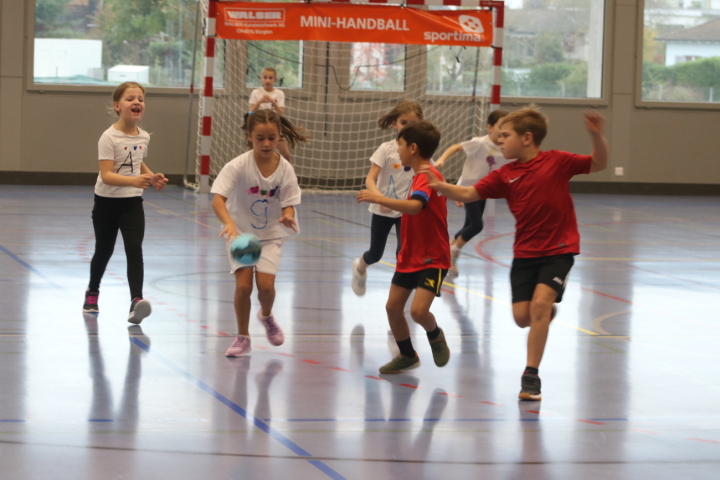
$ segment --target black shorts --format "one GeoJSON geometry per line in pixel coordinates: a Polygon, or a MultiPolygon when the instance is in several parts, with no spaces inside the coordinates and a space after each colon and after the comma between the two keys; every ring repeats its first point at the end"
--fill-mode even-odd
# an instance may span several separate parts
{"type": "Polygon", "coordinates": [[[431,268],[413,272],[398,272],[396,271],[392,279],[392,283],[406,289],[411,290],[417,288],[422,288],[434,292],[436,297],[440,297],[441,287],[444,279],[448,271],[447,269],[431,268]]]}
{"type": "Polygon", "coordinates": [[[551,256],[532,258],[515,258],[512,263],[511,276],[512,303],[515,303],[532,300],[536,285],[541,284],[548,285],[557,291],[556,303],[561,302],[567,281],[569,273],[574,263],[574,254],[564,254],[551,256]]]}

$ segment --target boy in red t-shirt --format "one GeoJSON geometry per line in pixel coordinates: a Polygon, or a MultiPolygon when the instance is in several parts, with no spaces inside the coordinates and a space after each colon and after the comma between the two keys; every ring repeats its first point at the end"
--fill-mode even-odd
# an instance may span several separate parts
{"type": "MultiPolygon", "coordinates": [[[[388,198],[368,190],[361,190],[358,195],[358,202],[375,203],[402,213],[401,226],[401,247],[386,306],[389,323],[400,352],[397,357],[379,369],[380,374],[399,373],[420,366],[420,360],[412,345],[409,326],[404,313],[405,306],[413,288],[417,290],[410,309],[412,319],[426,330],[436,365],[441,367],[449,363],[450,353],[443,332],[437,324],[434,315],[429,311],[435,296],[439,297],[443,280],[450,266],[450,255],[446,201],[428,186],[428,175],[414,175],[406,200],[388,198]]],[[[406,126],[397,134],[398,153],[403,166],[410,166],[415,172],[424,167],[442,180],[441,175],[429,162],[440,141],[441,133],[428,121],[419,121],[406,126]]]]}
{"type": "Polygon", "coordinates": [[[506,198],[510,209],[516,220],[514,256],[511,272],[512,305],[515,322],[522,328],[529,327],[527,354],[527,366],[521,380],[520,400],[541,400],[541,384],[538,371],[544,351],[550,323],[556,311],[554,304],[561,301],[575,254],[579,254],[579,235],[575,213],[569,189],[569,180],[575,175],[596,172],[606,168],[608,161],[608,145],[604,135],[604,118],[596,112],[589,111],[584,114],[585,124],[592,140],[592,152],[590,156],[557,151],[540,151],[540,145],[547,132],[547,120],[537,107],[532,106],[516,111],[502,119],[499,143],[506,158],[517,158],[516,162],[508,164],[484,177],[473,186],[463,187],[447,184],[430,169],[421,169],[419,173],[428,173],[430,187],[451,199],[462,202],[470,202],[488,198],[506,198]]]}

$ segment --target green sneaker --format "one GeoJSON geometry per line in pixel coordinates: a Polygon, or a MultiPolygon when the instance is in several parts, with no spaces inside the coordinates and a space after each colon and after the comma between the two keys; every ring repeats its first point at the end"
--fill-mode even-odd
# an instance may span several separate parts
{"type": "Polygon", "coordinates": [[[418,356],[412,357],[407,357],[400,354],[387,364],[379,368],[379,374],[394,374],[401,373],[408,370],[416,368],[421,364],[418,356]]]}
{"type": "Polygon", "coordinates": [[[444,333],[440,328],[440,334],[435,340],[431,340],[430,344],[432,351],[435,364],[440,367],[445,366],[448,362],[450,358],[450,351],[445,338],[444,333]]]}

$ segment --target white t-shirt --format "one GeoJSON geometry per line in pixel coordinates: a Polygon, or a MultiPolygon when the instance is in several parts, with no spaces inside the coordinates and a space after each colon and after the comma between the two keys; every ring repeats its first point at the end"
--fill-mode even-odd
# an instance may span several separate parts
{"type": "Polygon", "coordinates": [[[267,92],[264,88],[258,88],[252,91],[249,101],[249,105],[257,105],[256,110],[273,109],[273,104],[269,102],[259,103],[265,94],[277,101],[278,107],[284,108],[285,104],[285,96],[283,91],[275,88],[271,92],[267,92]]]}
{"type": "Polygon", "coordinates": [[[492,170],[496,170],[511,161],[504,158],[500,146],[492,142],[488,135],[480,137],[474,137],[470,140],[461,143],[463,150],[467,157],[463,167],[461,176],[458,180],[457,185],[464,186],[471,186],[484,177],[492,170]]]}
{"type": "MultiPolygon", "coordinates": [[[[370,162],[381,167],[376,183],[377,187],[385,197],[404,200],[406,199],[408,189],[412,181],[414,174],[412,168],[402,166],[397,150],[397,141],[394,139],[382,144],[374,153],[370,158],[370,162]]],[[[401,213],[376,204],[370,204],[369,211],[374,214],[395,218],[400,217],[401,213]]]]}
{"type": "MultiPolygon", "coordinates": [[[[279,221],[282,216],[282,208],[299,205],[301,201],[301,191],[292,165],[282,157],[276,170],[268,177],[263,177],[258,168],[252,150],[250,150],[232,160],[225,165],[214,181],[211,192],[226,197],[228,210],[240,233],[254,233],[260,240],[283,238],[296,232],[283,226],[279,221]]],[[[297,211],[295,218],[297,223],[297,211]]]]}
{"type": "MultiPolygon", "coordinates": [[[[141,172],[141,164],[147,153],[150,136],[147,132],[138,127],[139,134],[131,136],[118,131],[111,125],[101,136],[98,143],[98,160],[113,160],[112,172],[123,176],[134,177],[139,176],[141,172]]],[[[144,189],[131,186],[111,186],[104,183],[99,173],[96,183],[95,192],[98,196],[106,197],[123,198],[141,196],[144,189]]]]}

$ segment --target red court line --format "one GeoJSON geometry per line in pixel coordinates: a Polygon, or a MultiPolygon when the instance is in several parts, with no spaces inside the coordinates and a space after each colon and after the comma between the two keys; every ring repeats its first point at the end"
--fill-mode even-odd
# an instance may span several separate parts
{"type": "Polygon", "coordinates": [[[599,425],[605,425],[605,423],[603,422],[592,421],[592,420],[577,419],[577,421],[587,423],[599,425]]]}
{"type": "Polygon", "coordinates": [[[305,359],[301,361],[312,364],[321,364],[321,362],[319,362],[307,359],[305,359]]]}
{"type": "Polygon", "coordinates": [[[416,385],[413,385],[404,383],[400,383],[397,385],[401,386],[415,389],[420,388],[416,385]]]}
{"type": "Polygon", "coordinates": [[[687,438],[688,440],[701,442],[706,443],[716,444],[720,444],[720,442],[718,441],[710,440],[706,439],[694,438],[687,438]]]}

